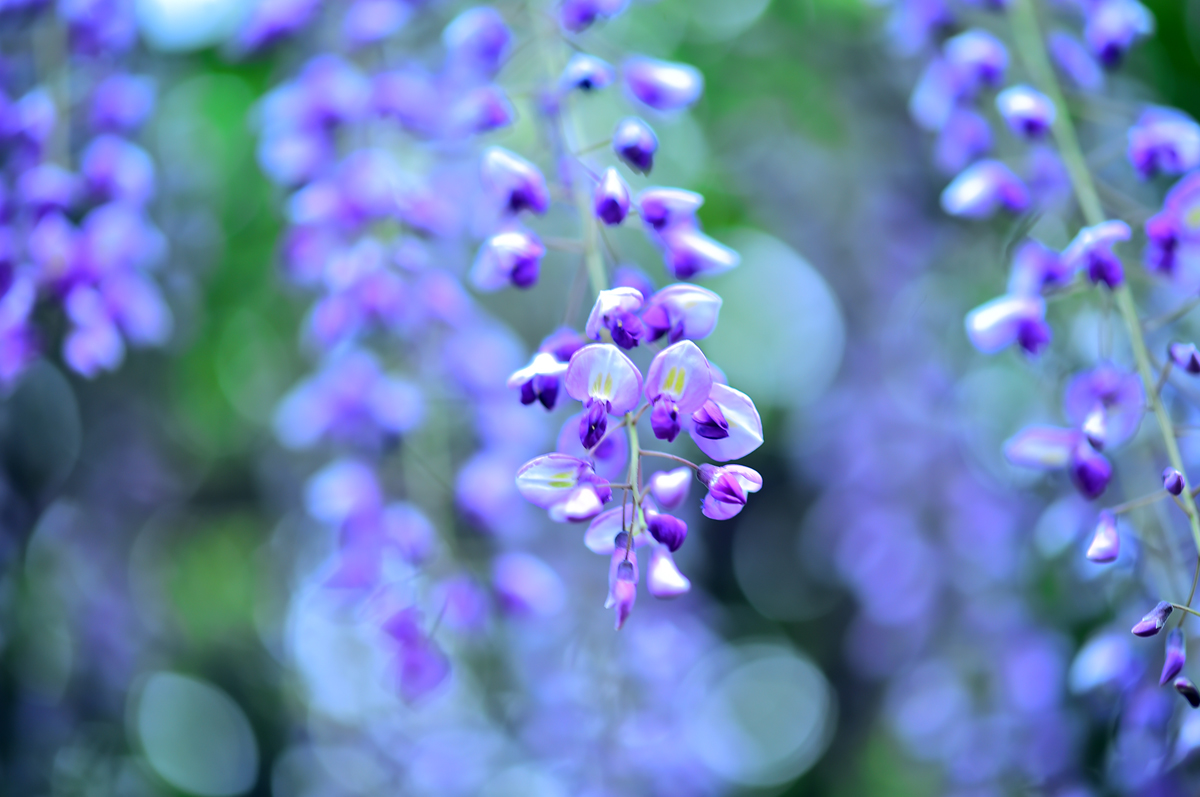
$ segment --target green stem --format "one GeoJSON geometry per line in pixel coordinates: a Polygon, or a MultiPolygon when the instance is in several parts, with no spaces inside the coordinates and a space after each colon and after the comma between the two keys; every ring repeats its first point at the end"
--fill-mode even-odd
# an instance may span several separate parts
{"type": "Polygon", "coordinates": [[[627,481],[631,487],[629,492],[632,496],[634,507],[631,519],[630,538],[636,533],[638,514],[641,503],[640,462],[640,449],[636,421],[632,413],[626,413],[624,420],[628,435],[630,456],[627,477],[627,481]]]}
{"type": "Polygon", "coordinates": [[[641,456],[653,456],[668,459],[680,463],[689,467],[695,471],[699,471],[699,466],[684,458],[673,455],[668,453],[650,450],[643,450],[639,449],[637,453],[641,456]]]}
{"type": "Polygon", "coordinates": [[[1163,489],[1137,499],[1133,499],[1114,506],[1109,509],[1113,514],[1122,514],[1137,508],[1151,504],[1163,499],[1168,495],[1167,491],[1163,489]]]}
{"type": "MultiPolygon", "coordinates": [[[[1091,226],[1102,223],[1106,217],[1080,145],[1071,116],[1044,46],[1038,20],[1031,0],[1014,0],[1010,13],[1017,48],[1033,80],[1059,110],[1053,126],[1053,132],[1086,223],[1091,226]]],[[[1194,543],[1200,553],[1200,520],[1174,433],[1172,424],[1155,389],[1156,383],[1133,298],[1127,283],[1122,282],[1113,292],[1119,312],[1127,329],[1134,358],[1152,409],[1157,421],[1170,463],[1184,477],[1183,507],[1188,519],[1194,543]]]]}

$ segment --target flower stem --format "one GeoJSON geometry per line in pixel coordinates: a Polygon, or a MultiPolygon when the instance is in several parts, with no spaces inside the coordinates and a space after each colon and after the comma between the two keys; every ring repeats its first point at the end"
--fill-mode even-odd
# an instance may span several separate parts
{"type": "MultiPolygon", "coordinates": [[[[1045,48],[1036,13],[1031,0],[1014,0],[1010,11],[1015,42],[1021,57],[1033,80],[1060,110],[1052,129],[1086,223],[1090,226],[1100,224],[1106,218],[1093,180],[1078,140],[1075,128],[1045,48]]],[[[1123,282],[1113,292],[1118,309],[1128,332],[1131,349],[1149,401],[1157,421],[1170,464],[1183,475],[1185,486],[1183,501],[1195,546],[1200,554],[1200,520],[1170,420],[1155,388],[1156,382],[1132,295],[1127,283],[1123,282]]]]}
{"type": "Polygon", "coordinates": [[[1108,510],[1115,514],[1122,514],[1143,506],[1154,503],[1165,498],[1168,494],[1165,489],[1113,506],[1108,510]]]}
{"type": "Polygon", "coordinates": [[[700,467],[686,459],[670,454],[663,452],[638,449],[639,456],[653,456],[672,460],[687,466],[698,472],[700,467]]]}
{"type": "Polygon", "coordinates": [[[1197,611],[1189,607],[1180,604],[1172,603],[1170,605],[1175,609],[1191,614],[1195,615],[1200,616],[1200,612],[1197,611]]]}

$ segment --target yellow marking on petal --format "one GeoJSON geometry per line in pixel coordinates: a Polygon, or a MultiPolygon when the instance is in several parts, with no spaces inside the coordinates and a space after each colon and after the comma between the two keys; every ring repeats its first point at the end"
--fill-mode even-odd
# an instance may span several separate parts
{"type": "Polygon", "coordinates": [[[611,374],[607,374],[605,378],[604,385],[604,393],[605,397],[611,397],[613,388],[613,380],[611,374]]]}
{"type": "Polygon", "coordinates": [[[1195,206],[1185,213],[1185,222],[1189,229],[1193,229],[1200,228],[1200,206],[1195,206]]]}
{"type": "Polygon", "coordinates": [[[573,480],[552,480],[548,483],[550,487],[558,489],[565,489],[573,487],[575,483],[573,480]]]}
{"type": "Polygon", "coordinates": [[[678,395],[682,396],[684,389],[686,373],[684,369],[680,368],[675,378],[675,391],[678,395]]]}

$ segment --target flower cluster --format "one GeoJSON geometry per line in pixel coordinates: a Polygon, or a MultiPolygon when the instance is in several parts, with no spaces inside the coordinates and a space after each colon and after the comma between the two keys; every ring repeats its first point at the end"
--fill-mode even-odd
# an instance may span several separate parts
{"type": "Polygon", "coordinates": [[[0,105],[0,135],[4,148],[0,201],[0,384],[10,388],[48,342],[32,321],[39,301],[60,306],[69,323],[61,344],[63,361],[75,372],[88,378],[120,366],[128,346],[160,346],[170,337],[174,317],[151,273],[166,260],[166,240],[147,215],[156,191],[155,161],[135,139],[154,111],[156,88],[152,79],[124,71],[138,42],[130,5],[97,3],[7,4],[0,12],[7,34],[33,46],[8,49],[0,105]],[[46,72],[41,50],[56,47],[69,56],[46,72]]]}

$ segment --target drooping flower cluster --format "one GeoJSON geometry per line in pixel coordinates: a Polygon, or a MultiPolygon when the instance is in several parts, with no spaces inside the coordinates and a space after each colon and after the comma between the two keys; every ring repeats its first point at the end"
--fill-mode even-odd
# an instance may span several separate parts
{"type": "Polygon", "coordinates": [[[167,243],[147,213],[156,194],[156,167],[149,153],[135,141],[154,110],[156,90],[153,79],[125,71],[138,41],[130,4],[64,3],[10,4],[0,10],[0,22],[16,40],[44,42],[27,50],[7,51],[4,77],[0,89],[0,138],[4,151],[0,187],[0,384],[9,389],[42,350],[61,343],[35,327],[32,316],[40,300],[60,307],[69,324],[61,344],[63,361],[75,372],[88,378],[120,366],[128,346],[161,346],[172,333],[173,315],[151,273],[166,261],[167,243]],[[63,43],[67,57],[47,74],[38,74],[43,58],[36,50],[54,40],[63,43]]]}

